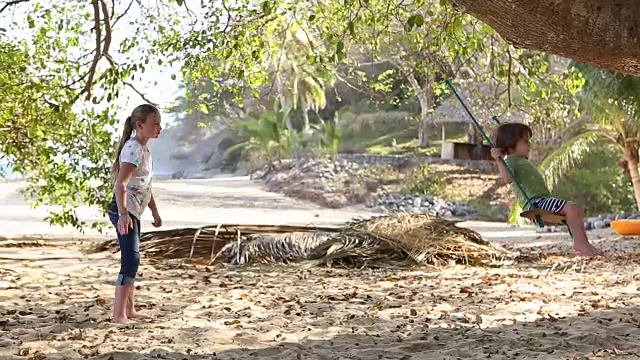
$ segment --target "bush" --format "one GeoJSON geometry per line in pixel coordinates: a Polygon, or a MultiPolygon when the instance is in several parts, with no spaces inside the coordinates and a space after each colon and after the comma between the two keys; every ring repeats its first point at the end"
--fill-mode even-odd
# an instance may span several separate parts
{"type": "Polygon", "coordinates": [[[619,152],[615,148],[603,146],[591,153],[584,162],[568,173],[557,185],[553,190],[554,195],[572,201],[585,208],[586,215],[595,215],[616,212],[634,211],[636,207],[632,185],[629,177],[624,174],[623,170],[615,165],[620,158],[619,152]]]}
{"type": "Polygon", "coordinates": [[[414,194],[438,196],[442,197],[443,194],[446,190],[446,179],[440,174],[430,169],[428,165],[422,165],[411,170],[406,179],[404,188],[404,192],[414,194]]]}

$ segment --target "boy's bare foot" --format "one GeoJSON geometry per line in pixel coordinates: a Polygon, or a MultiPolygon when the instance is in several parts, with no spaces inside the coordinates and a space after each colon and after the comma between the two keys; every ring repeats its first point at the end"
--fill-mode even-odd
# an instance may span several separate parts
{"type": "Polygon", "coordinates": [[[118,317],[113,319],[113,323],[117,324],[126,325],[137,323],[135,321],[130,319],[126,317],[121,317],[123,318],[118,317]]]}
{"type": "Polygon", "coordinates": [[[603,251],[597,248],[590,244],[585,244],[587,245],[574,245],[573,249],[569,253],[572,254],[590,257],[603,255],[604,253],[603,251]]]}

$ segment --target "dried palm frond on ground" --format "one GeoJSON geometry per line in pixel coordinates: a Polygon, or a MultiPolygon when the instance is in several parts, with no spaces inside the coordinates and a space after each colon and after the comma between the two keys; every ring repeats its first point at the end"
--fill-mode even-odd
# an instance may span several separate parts
{"type": "MultiPolygon", "coordinates": [[[[303,262],[307,265],[336,265],[348,267],[364,267],[430,265],[439,265],[453,262],[477,265],[490,263],[513,257],[511,252],[482,238],[478,232],[456,226],[456,222],[423,214],[398,213],[364,220],[353,221],[341,227],[327,228],[288,226],[240,225],[223,225],[145,233],[141,238],[140,251],[149,256],[192,258],[213,262],[217,260],[232,264],[266,263],[285,264],[293,262],[303,262]]],[[[111,241],[101,245],[98,251],[117,250],[116,242],[111,241]]]]}
{"type": "Polygon", "coordinates": [[[247,236],[245,241],[241,241],[239,246],[237,242],[230,242],[221,249],[219,256],[232,264],[267,263],[276,263],[285,264],[293,262],[298,262],[306,260],[315,249],[319,246],[335,237],[336,232],[318,231],[299,231],[290,233],[278,234],[267,233],[263,234],[255,234],[247,236]]]}
{"type": "Polygon", "coordinates": [[[368,266],[372,263],[385,262],[389,265],[405,266],[410,265],[440,265],[452,262],[476,265],[515,257],[511,252],[486,240],[478,232],[456,226],[457,222],[422,214],[399,213],[392,215],[351,222],[344,227],[343,231],[334,238],[332,243],[326,243],[319,247],[311,256],[328,263],[338,260],[342,265],[353,266],[356,262],[361,266],[368,266]]]}
{"type": "MultiPolygon", "coordinates": [[[[220,224],[196,228],[185,228],[147,232],[141,234],[139,251],[149,257],[183,258],[194,258],[204,259],[208,256],[211,262],[217,258],[226,244],[240,242],[242,248],[246,247],[246,241],[256,240],[255,235],[268,236],[274,236],[278,234],[289,234],[299,232],[335,231],[336,227],[325,227],[274,225],[242,225],[220,224]]],[[[94,251],[98,252],[109,251],[118,252],[117,240],[113,239],[102,243],[94,251]]]]}

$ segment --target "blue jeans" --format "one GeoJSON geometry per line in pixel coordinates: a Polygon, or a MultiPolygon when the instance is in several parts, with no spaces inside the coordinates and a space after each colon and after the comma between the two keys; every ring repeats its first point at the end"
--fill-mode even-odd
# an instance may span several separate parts
{"type": "Polygon", "coordinates": [[[115,195],[109,207],[108,214],[110,220],[116,229],[118,242],[121,254],[121,266],[118,277],[116,281],[116,285],[133,285],[136,276],[140,261],[139,245],[140,243],[140,220],[131,214],[129,214],[133,223],[133,228],[130,228],[127,234],[121,234],[117,231],[118,213],[117,205],[115,195]]]}

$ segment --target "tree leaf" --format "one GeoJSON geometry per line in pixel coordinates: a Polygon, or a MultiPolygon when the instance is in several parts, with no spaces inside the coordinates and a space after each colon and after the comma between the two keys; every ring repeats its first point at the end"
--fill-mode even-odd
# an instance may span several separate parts
{"type": "Polygon", "coordinates": [[[207,106],[204,104],[198,104],[197,108],[198,108],[199,111],[205,114],[209,114],[209,112],[207,106]]]}

